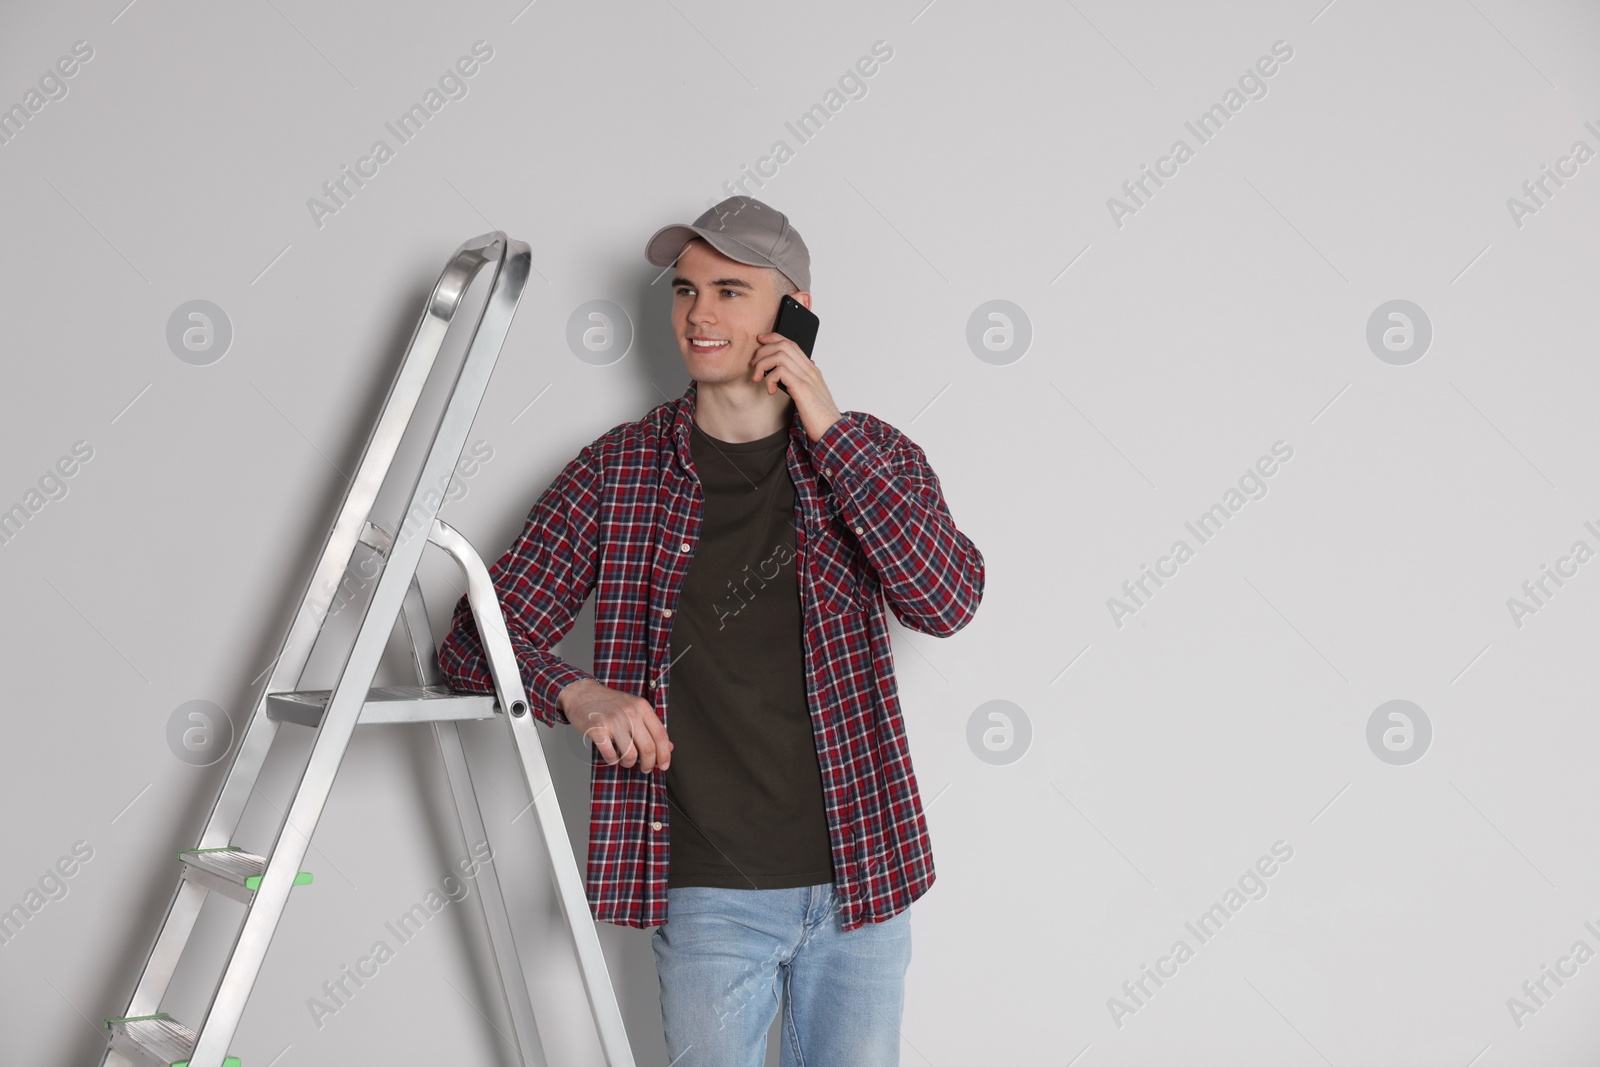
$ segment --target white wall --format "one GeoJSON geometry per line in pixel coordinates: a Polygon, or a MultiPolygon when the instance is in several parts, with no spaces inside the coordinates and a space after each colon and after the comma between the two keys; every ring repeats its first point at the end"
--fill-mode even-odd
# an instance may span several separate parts
{"type": "MultiPolygon", "coordinates": [[[[1599,563],[1591,560],[1520,619],[1507,603],[1580,542],[1600,551],[1594,315],[1600,162],[1591,161],[1520,220],[1507,202],[1581,143],[1600,151],[1599,13],[1583,2],[984,4],[493,3],[348,5],[76,0],[0,13],[0,105],[10,106],[81,40],[93,54],[0,150],[0,304],[6,328],[0,507],[16,505],[78,441],[93,453],[0,551],[6,692],[0,908],[18,903],[77,841],[94,854],[0,951],[5,1062],[93,1063],[100,1017],[118,1014],[227,765],[180,762],[167,738],[177,708],[209,700],[242,724],[376,410],[427,290],[454,246],[495,227],[533,245],[534,275],[472,436],[495,454],[445,516],[493,557],[563,463],[601,432],[682,391],[686,382],[642,243],[660,224],[691,219],[781,139],[794,153],[754,194],[788,212],[813,250],[820,365],[840,406],[889,419],[928,451],[956,518],[987,558],[987,596],[973,624],[946,641],[896,630],[897,674],[938,863],[938,882],[915,907],[903,1063],[1580,1064],[1599,1048],[1600,962],[1525,994],[1579,940],[1600,951],[1600,858],[1593,847],[1599,563]],[[308,203],[480,40],[494,55],[337,213],[315,219],[308,203]],[[568,317],[592,299],[620,305],[636,332],[626,356],[598,366],[568,348],[568,317]],[[221,307],[234,333],[223,359],[193,366],[168,347],[168,317],[196,298],[221,307]],[[786,128],[880,40],[894,53],[807,144],[786,128]],[[1185,129],[1279,43],[1287,58],[1207,144],[1185,129]],[[1421,308],[1432,343],[1381,359],[1367,326],[1394,299],[1421,308]],[[1186,528],[1275,447],[1291,453],[1205,544],[1186,528]],[[1187,929],[1278,844],[1291,854],[1204,944],[1187,929]],[[1181,138],[1194,153],[1131,215],[1107,204],[1181,138]],[[1399,698],[1423,709],[1432,738],[1400,753],[1384,748],[1380,706],[1399,698]],[[1121,591],[1183,539],[1194,554],[1137,605],[1121,591]],[[1009,350],[973,348],[993,299],[1021,308],[1009,350]],[[1182,939],[1194,952],[1162,984],[1123,992],[1182,939]]],[[[276,939],[233,1049],[253,1066],[439,1059],[510,1064],[470,901],[452,908],[319,1029],[305,1003],[462,857],[430,734],[359,730],[276,939]]],[[[525,803],[498,732],[469,735],[524,943],[557,945],[528,956],[553,1064],[601,1062],[532,838],[507,824],[525,803]]],[[[648,931],[600,928],[640,1063],[665,1063],[648,931]]],[[[546,736],[581,864],[588,777],[574,745],[546,736]]],[[[292,743],[271,763],[249,822],[259,836],[293,787],[292,743]]],[[[217,903],[197,931],[197,952],[226,945],[233,905],[217,903]]],[[[424,571],[439,622],[454,599],[444,564],[424,571]]],[[[202,1003],[211,973],[192,967],[168,1005],[202,1003]]],[[[561,650],[588,665],[589,611],[561,650]]]]}

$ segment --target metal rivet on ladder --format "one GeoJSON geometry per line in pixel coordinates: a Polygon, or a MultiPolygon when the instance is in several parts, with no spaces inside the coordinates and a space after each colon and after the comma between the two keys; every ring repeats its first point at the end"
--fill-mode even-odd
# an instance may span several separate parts
{"type": "Polygon", "coordinates": [[[511,712],[513,717],[519,718],[526,714],[528,709],[527,704],[520,700],[511,702],[511,712]]]}

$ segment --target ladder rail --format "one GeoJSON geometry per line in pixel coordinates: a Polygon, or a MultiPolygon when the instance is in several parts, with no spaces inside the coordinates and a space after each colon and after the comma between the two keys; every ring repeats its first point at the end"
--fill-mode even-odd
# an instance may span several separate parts
{"type": "MultiPolygon", "coordinates": [[[[498,976],[501,994],[513,1029],[511,1039],[521,1061],[532,1067],[548,1067],[532,1002],[510,922],[510,916],[491,845],[490,861],[479,867],[475,875],[481,916],[498,976]]],[[[488,842],[489,837],[459,730],[456,722],[434,721],[433,730],[447,774],[464,843],[470,852],[478,841],[488,842]]],[[[437,661],[437,648],[419,582],[414,576],[401,611],[419,682],[425,686],[444,683],[437,661]]]]}
{"type": "MultiPolygon", "coordinates": [[[[101,1062],[198,1067],[237,1067],[238,1059],[227,1054],[294,885],[310,883],[311,874],[299,871],[358,724],[431,721],[464,839],[475,854],[489,839],[458,721],[504,714],[551,866],[557,897],[574,944],[592,1017],[609,1067],[636,1067],[597,932],[495,590],[485,565],[464,537],[437,519],[532,269],[530,247],[497,230],[459,245],[430,295],[301,598],[206,822],[199,848],[182,852],[183,871],[124,1016],[105,1020],[112,1036],[101,1062]],[[443,683],[417,569],[429,543],[443,547],[467,575],[469,603],[482,635],[498,705],[485,696],[454,692],[443,683]],[[243,902],[247,907],[198,1027],[190,1029],[158,1010],[211,888],[243,902]],[[264,857],[241,849],[231,841],[282,722],[298,723],[315,731],[292,797],[264,857]],[[328,601],[349,569],[358,543],[375,550],[382,563],[330,690],[304,691],[298,688],[322,639],[328,601]],[[371,688],[381,660],[392,641],[396,621],[403,623],[419,685],[371,688]],[[391,492],[406,497],[392,536],[372,522],[379,501],[394,502],[391,492]],[[445,367],[437,365],[447,340],[464,334],[464,352],[445,367]],[[436,383],[444,392],[418,423],[418,406],[436,383]],[[483,279],[487,294],[463,316],[466,295],[483,279]],[[394,467],[402,444],[409,449],[403,467],[394,467]],[[423,447],[420,463],[410,452],[412,442],[423,447]]],[[[474,873],[484,923],[521,1063],[548,1067],[492,848],[474,873]]]]}
{"type": "Polygon", "coordinates": [[[531,714],[503,614],[487,568],[466,537],[436,517],[429,539],[450,554],[466,576],[468,602],[476,624],[500,706],[504,711],[550,861],[557,899],[572,936],[586,994],[608,1067],[634,1067],[635,1063],[595,926],[582,875],[578,869],[540,739],[535,732],[536,721],[531,714]]]}
{"type": "MultiPolygon", "coordinates": [[[[318,557],[265,685],[261,690],[221,790],[212,805],[198,846],[202,849],[229,845],[280,725],[265,714],[268,694],[297,687],[326,615],[313,607],[319,590],[335,589],[344,574],[452,323],[475,277],[488,263],[481,250],[509,240],[503,232],[497,230],[459,245],[435,284],[384,401],[379,418],[363,448],[361,460],[318,557]]],[[[205,887],[182,879],[174,893],[123,1015],[154,1015],[166,993],[207,894],[205,887]]]]}
{"type": "Polygon", "coordinates": [[[318,565],[307,584],[270,675],[257,700],[234,768],[250,770],[248,777],[231,772],[214,806],[200,847],[216,847],[228,844],[250,795],[244,781],[253,783],[269,750],[275,728],[263,713],[269,693],[297,688],[328,613],[314,607],[319,592],[337,588],[362,537],[378,495],[390,473],[393,461],[468,289],[483,270],[498,266],[507,237],[497,231],[460,245],[439,278],[418,321],[406,353],[321,552],[318,565]],[[483,253],[500,247],[500,256],[492,260],[483,253]],[[265,736],[253,740],[250,733],[259,729],[265,736]]]}
{"type": "MultiPolygon", "coordinates": [[[[272,844],[259,888],[238,933],[202,1024],[188,1067],[221,1067],[323,810],[428,538],[398,533],[339,674],[288,811],[272,844]]],[[[427,455],[400,515],[425,517],[429,523],[436,516],[478,410],[527,279],[532,257],[528,246],[497,233],[484,250],[479,268],[494,267],[493,281],[427,449],[427,455]]],[[[354,543],[370,513],[344,532],[354,543]]],[[[457,278],[463,294],[477,271],[457,278]]],[[[462,304],[459,294],[446,301],[452,313],[462,304]]],[[[441,294],[438,288],[429,309],[432,313],[441,294]]],[[[264,699],[257,704],[264,717],[264,699]]]]}

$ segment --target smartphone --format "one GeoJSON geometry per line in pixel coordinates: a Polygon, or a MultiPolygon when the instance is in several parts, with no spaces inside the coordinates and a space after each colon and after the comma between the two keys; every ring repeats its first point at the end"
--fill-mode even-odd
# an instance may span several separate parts
{"type": "MultiPolygon", "coordinates": [[[[783,295],[772,331],[795,343],[807,357],[811,356],[820,322],[816,315],[789,295],[783,295]]],[[[778,387],[788,393],[787,388],[780,380],[778,387]]]]}

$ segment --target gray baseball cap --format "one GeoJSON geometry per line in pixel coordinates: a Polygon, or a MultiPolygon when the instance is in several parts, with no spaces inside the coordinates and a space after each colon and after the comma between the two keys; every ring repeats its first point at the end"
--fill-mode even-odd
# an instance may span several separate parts
{"type": "Polygon", "coordinates": [[[803,240],[783,213],[753,198],[741,195],[727,198],[700,215],[692,224],[674,224],[661,228],[648,240],[645,255],[650,264],[662,267],[674,264],[687,243],[697,237],[703,238],[720,253],[738,262],[779,269],[799,290],[810,291],[809,252],[803,240]]]}

